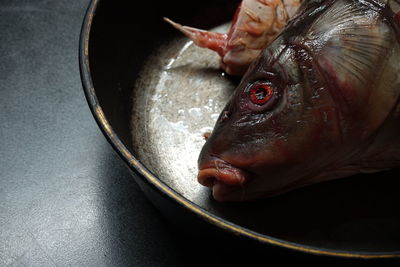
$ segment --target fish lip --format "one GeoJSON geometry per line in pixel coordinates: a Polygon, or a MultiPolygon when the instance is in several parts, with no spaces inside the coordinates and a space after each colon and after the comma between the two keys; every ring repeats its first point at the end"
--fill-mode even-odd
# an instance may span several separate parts
{"type": "Polygon", "coordinates": [[[212,189],[214,198],[219,201],[225,201],[230,199],[229,196],[235,192],[242,190],[244,185],[248,183],[252,177],[251,173],[241,168],[237,167],[218,157],[210,157],[202,164],[200,164],[199,169],[198,177],[197,178],[199,183],[212,189]]]}
{"type": "Polygon", "coordinates": [[[227,185],[216,180],[212,187],[212,194],[214,199],[221,202],[240,202],[244,200],[239,196],[242,196],[241,192],[243,191],[243,187],[233,186],[227,185]]]}

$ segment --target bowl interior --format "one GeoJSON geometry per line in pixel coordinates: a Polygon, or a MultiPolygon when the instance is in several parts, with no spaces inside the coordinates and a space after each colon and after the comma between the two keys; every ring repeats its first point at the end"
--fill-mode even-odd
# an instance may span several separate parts
{"type": "Polygon", "coordinates": [[[311,186],[277,197],[256,202],[240,203],[217,203],[210,196],[209,191],[195,183],[195,168],[198,152],[203,142],[201,134],[211,128],[215,119],[238,80],[222,75],[218,68],[218,58],[211,53],[199,50],[163,21],[162,17],[167,16],[181,23],[205,29],[216,28],[222,30],[230,20],[239,1],[216,0],[208,1],[171,1],[142,1],[138,4],[131,1],[102,1],[98,6],[93,22],[90,36],[89,53],[90,70],[96,96],[108,121],[118,137],[133,155],[163,182],[190,201],[222,219],[263,235],[308,246],[359,253],[394,253],[400,251],[400,217],[399,170],[394,170],[373,174],[364,174],[311,186]]]}

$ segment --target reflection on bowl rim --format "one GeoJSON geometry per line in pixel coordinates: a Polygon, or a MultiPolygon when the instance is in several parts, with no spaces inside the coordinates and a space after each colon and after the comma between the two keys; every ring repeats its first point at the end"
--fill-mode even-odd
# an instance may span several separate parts
{"type": "Polygon", "coordinates": [[[255,232],[225,220],[208,212],[182,196],[160,180],[136,159],[128,150],[120,140],[108,122],[99,104],[95,92],[90,74],[89,59],[89,40],[92,22],[95,14],[96,9],[100,0],[91,0],[83,24],[80,39],[80,44],[79,59],[82,82],[85,94],[90,108],[100,128],[107,139],[117,152],[128,165],[133,170],[140,174],[139,176],[145,178],[145,181],[166,195],[184,208],[198,215],[203,219],[212,224],[227,231],[265,243],[299,251],[312,254],[341,257],[370,259],[373,258],[389,258],[400,257],[399,252],[386,253],[380,252],[350,252],[326,249],[318,248],[286,241],[255,232]]]}

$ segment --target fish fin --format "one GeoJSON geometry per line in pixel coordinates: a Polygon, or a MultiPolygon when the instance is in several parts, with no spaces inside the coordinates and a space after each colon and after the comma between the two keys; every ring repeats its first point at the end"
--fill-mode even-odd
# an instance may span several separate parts
{"type": "Polygon", "coordinates": [[[395,40],[390,28],[384,21],[378,10],[369,9],[350,3],[342,3],[345,1],[336,1],[328,10],[313,23],[309,30],[309,41],[305,41],[307,46],[310,46],[321,68],[335,76],[336,80],[342,84],[347,84],[363,86],[368,86],[378,74],[387,57],[387,53],[395,40]]]}
{"type": "Polygon", "coordinates": [[[210,49],[216,52],[221,56],[223,56],[224,52],[227,42],[227,34],[206,31],[199,29],[181,25],[165,17],[163,19],[185,35],[197,45],[197,46],[210,49]]]}

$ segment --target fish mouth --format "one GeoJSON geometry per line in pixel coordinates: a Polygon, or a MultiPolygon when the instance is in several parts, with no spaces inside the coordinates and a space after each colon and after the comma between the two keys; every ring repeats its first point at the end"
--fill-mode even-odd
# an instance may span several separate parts
{"type": "Polygon", "coordinates": [[[234,166],[226,161],[216,157],[212,157],[204,164],[200,164],[199,169],[198,177],[198,182],[203,185],[211,188],[214,199],[218,201],[227,201],[236,200],[235,194],[242,190],[244,186],[251,178],[251,174],[247,171],[240,168],[234,166]]]}

